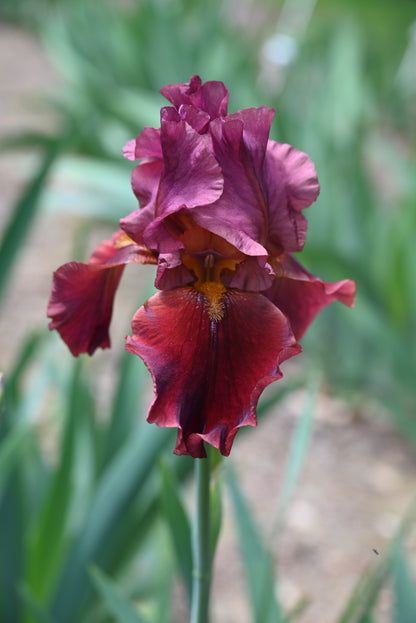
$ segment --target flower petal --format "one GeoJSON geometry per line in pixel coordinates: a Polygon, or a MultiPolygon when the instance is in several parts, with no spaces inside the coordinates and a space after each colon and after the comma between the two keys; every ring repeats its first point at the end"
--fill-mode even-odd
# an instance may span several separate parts
{"type": "Polygon", "coordinates": [[[153,377],[156,396],[149,412],[148,421],[163,427],[178,427],[178,433],[175,454],[190,454],[195,457],[205,457],[204,440],[217,448],[224,455],[228,455],[238,429],[245,425],[256,426],[256,407],[260,394],[267,385],[282,376],[278,364],[301,351],[292,334],[287,318],[262,295],[230,291],[224,294],[222,319],[217,321],[210,318],[207,298],[190,286],[158,293],[149,299],[136,313],[132,322],[133,337],[127,336],[126,349],[143,359],[153,377]]]}
{"type": "Polygon", "coordinates": [[[226,115],[228,100],[228,90],[222,82],[218,81],[209,81],[202,84],[199,76],[192,76],[189,82],[190,83],[164,86],[160,91],[178,110],[182,104],[188,105],[189,104],[209,114],[212,119],[226,115]]]}
{"type": "Polygon", "coordinates": [[[51,295],[48,306],[47,315],[52,319],[48,326],[50,330],[57,329],[74,356],[84,352],[91,354],[99,347],[104,348],[110,347],[109,326],[111,320],[114,296],[124,269],[125,264],[129,262],[156,263],[155,257],[147,250],[133,244],[126,244],[124,233],[120,232],[110,240],[105,241],[96,248],[87,264],[73,261],[62,266],[54,273],[51,295]]]}
{"type": "Polygon", "coordinates": [[[265,107],[244,110],[228,116],[223,120],[211,121],[210,130],[213,140],[214,153],[221,167],[224,177],[224,190],[222,195],[212,206],[197,207],[192,216],[199,225],[223,237],[245,254],[268,257],[265,248],[269,218],[267,202],[262,187],[261,173],[267,146],[267,137],[274,110],[265,107]],[[255,140],[255,127],[259,127],[259,139],[255,140]]]}
{"type": "Polygon", "coordinates": [[[124,157],[130,160],[162,158],[162,154],[160,136],[160,130],[150,127],[145,127],[138,137],[127,142],[126,146],[123,149],[123,153],[124,157]]]}
{"type": "Polygon", "coordinates": [[[175,121],[167,120],[162,116],[162,143],[164,158],[163,168],[159,185],[155,209],[155,218],[148,227],[144,235],[144,241],[148,247],[163,252],[171,252],[179,246],[163,223],[167,217],[184,208],[190,209],[199,206],[213,203],[223,192],[223,177],[220,166],[212,153],[211,140],[210,135],[200,135],[184,121],[175,121]]]}
{"type": "Polygon", "coordinates": [[[126,217],[120,220],[120,226],[134,242],[140,245],[145,245],[143,235],[146,228],[154,220],[155,205],[163,163],[161,160],[138,165],[133,171],[131,182],[134,193],[139,200],[141,208],[134,211],[126,217]]]}
{"type": "Polygon", "coordinates": [[[183,206],[190,208],[200,205],[212,204],[223,192],[223,176],[219,165],[212,153],[211,139],[208,135],[200,135],[183,120],[177,122],[164,119],[162,114],[161,127],[161,135],[164,163],[157,203],[156,216],[161,216],[167,213],[171,213],[183,206]]]}
{"type": "Polygon", "coordinates": [[[306,238],[307,224],[306,218],[301,214],[301,210],[307,207],[316,200],[319,194],[319,184],[314,165],[308,156],[291,145],[269,141],[264,169],[264,189],[269,209],[268,251],[274,256],[284,251],[300,251],[303,247],[306,238]]]}
{"type": "Polygon", "coordinates": [[[332,283],[328,283],[306,271],[296,259],[289,254],[284,254],[272,263],[276,276],[272,287],[264,293],[288,318],[296,339],[300,339],[317,314],[326,306],[337,300],[350,307],[354,305],[356,286],[354,281],[348,279],[332,283]]]}

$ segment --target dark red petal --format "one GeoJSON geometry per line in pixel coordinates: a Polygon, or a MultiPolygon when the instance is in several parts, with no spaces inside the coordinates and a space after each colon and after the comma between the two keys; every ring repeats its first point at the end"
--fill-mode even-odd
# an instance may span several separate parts
{"type": "Polygon", "coordinates": [[[228,455],[238,429],[245,425],[256,426],[256,407],[260,394],[267,385],[282,376],[279,364],[302,350],[293,337],[287,318],[263,296],[258,294],[229,291],[224,295],[223,318],[218,321],[210,319],[206,297],[191,287],[183,287],[158,293],[149,299],[136,313],[132,321],[133,337],[127,337],[126,349],[143,359],[153,377],[156,396],[149,412],[148,421],[163,427],[178,427],[178,435],[175,453],[201,457],[205,456],[204,441],[218,448],[223,455],[228,455]]]}
{"type": "Polygon", "coordinates": [[[47,314],[52,319],[49,325],[49,329],[57,329],[75,357],[84,352],[91,354],[99,347],[104,348],[110,347],[110,342],[108,329],[111,319],[114,295],[123,271],[124,266],[108,267],[71,262],[62,266],[54,273],[52,291],[47,314]]]}
{"type": "Polygon", "coordinates": [[[277,275],[271,288],[264,294],[278,307],[282,310],[289,320],[296,339],[300,339],[317,314],[326,306],[337,300],[350,307],[354,305],[356,286],[354,281],[348,279],[332,283],[328,283],[306,271],[296,259],[289,254],[284,254],[276,261],[272,263],[277,275]]]}
{"type": "Polygon", "coordinates": [[[48,306],[47,315],[52,319],[49,325],[49,329],[58,331],[74,356],[84,352],[91,354],[99,347],[106,348],[110,346],[109,332],[114,296],[126,262],[156,263],[156,259],[148,250],[133,244],[125,244],[126,235],[119,231],[111,240],[104,241],[95,249],[88,263],[71,262],[62,266],[54,273],[51,295],[48,306]]]}

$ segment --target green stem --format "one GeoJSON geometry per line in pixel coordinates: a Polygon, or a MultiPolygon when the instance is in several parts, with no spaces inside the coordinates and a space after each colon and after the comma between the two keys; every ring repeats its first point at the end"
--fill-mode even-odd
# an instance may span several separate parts
{"type": "Polygon", "coordinates": [[[207,458],[199,459],[195,459],[195,477],[197,504],[196,519],[194,528],[193,557],[193,585],[190,623],[209,623],[209,601],[212,559],[211,546],[210,505],[210,454],[207,450],[207,458]]]}

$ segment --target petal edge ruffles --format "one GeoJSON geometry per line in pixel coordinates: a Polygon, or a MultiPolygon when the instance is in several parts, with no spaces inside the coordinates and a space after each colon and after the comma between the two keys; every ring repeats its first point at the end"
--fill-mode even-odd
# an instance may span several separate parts
{"type": "Polygon", "coordinates": [[[286,317],[262,295],[229,290],[223,297],[224,313],[220,321],[210,320],[205,296],[189,286],[154,294],[136,313],[132,322],[133,337],[127,336],[126,349],[143,359],[153,377],[155,396],[147,420],[163,427],[178,427],[178,434],[175,453],[205,457],[204,440],[216,447],[224,455],[228,455],[238,429],[245,425],[256,426],[256,407],[260,394],[267,385],[282,376],[279,363],[300,352],[301,348],[295,340],[286,317]]]}

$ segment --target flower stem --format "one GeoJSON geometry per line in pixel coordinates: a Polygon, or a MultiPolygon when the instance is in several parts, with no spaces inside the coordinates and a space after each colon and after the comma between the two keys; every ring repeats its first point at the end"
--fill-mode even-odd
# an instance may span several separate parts
{"type": "Polygon", "coordinates": [[[208,448],[207,457],[202,459],[195,459],[195,473],[196,495],[197,500],[196,519],[194,527],[193,556],[193,585],[190,623],[209,623],[209,600],[211,577],[212,554],[211,549],[210,504],[210,454],[208,448]]]}

